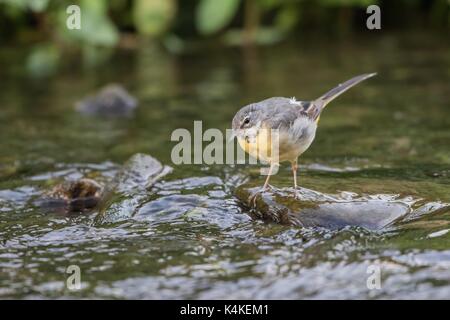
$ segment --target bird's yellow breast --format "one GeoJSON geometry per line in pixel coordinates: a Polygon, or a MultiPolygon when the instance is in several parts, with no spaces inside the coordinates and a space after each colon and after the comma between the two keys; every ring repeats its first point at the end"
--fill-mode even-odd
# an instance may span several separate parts
{"type": "Polygon", "coordinates": [[[253,157],[266,162],[270,162],[295,161],[302,151],[301,147],[292,142],[292,139],[287,132],[281,132],[276,136],[269,130],[262,129],[264,130],[259,130],[258,134],[252,139],[247,140],[241,137],[238,137],[238,142],[242,149],[253,157]]]}
{"type": "Polygon", "coordinates": [[[248,139],[243,138],[238,136],[238,142],[242,149],[253,157],[260,160],[266,161],[270,161],[273,152],[272,147],[272,142],[271,131],[266,129],[260,129],[255,137],[248,139]]]}

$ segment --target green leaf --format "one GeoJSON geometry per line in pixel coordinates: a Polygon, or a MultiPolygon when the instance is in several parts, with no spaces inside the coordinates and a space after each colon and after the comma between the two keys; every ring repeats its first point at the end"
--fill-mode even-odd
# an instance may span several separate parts
{"type": "Polygon", "coordinates": [[[66,26],[66,21],[68,16],[64,9],[60,11],[60,26],[57,30],[62,33],[61,35],[61,39],[77,42],[80,46],[85,44],[109,47],[115,46],[119,39],[118,31],[107,15],[107,5],[105,0],[94,0],[96,1],[80,0],[81,18],[81,29],[69,30],[66,26]]]}
{"type": "Polygon", "coordinates": [[[297,6],[293,5],[287,5],[280,8],[280,9],[277,13],[275,20],[276,27],[283,31],[288,31],[292,29],[298,23],[299,19],[299,9],[297,6]]]}
{"type": "Polygon", "coordinates": [[[218,31],[224,27],[230,22],[237,12],[239,6],[240,0],[201,0],[197,8],[196,15],[196,21],[197,27],[200,32],[205,35],[214,33],[218,31]]]}
{"type": "Polygon", "coordinates": [[[26,63],[26,69],[31,75],[39,77],[43,77],[48,76],[56,72],[59,63],[60,57],[60,53],[56,47],[52,44],[46,44],[44,45],[40,45],[34,48],[31,52],[27,58],[26,63]]]}
{"type": "Polygon", "coordinates": [[[176,11],[176,4],[174,0],[135,0],[133,10],[133,16],[134,24],[139,33],[151,36],[160,36],[167,30],[175,15],[176,11]]]}
{"type": "Polygon", "coordinates": [[[35,1],[30,1],[28,5],[29,5],[30,9],[35,12],[42,12],[48,7],[49,1],[50,0],[33,0],[35,1]]]}
{"type": "Polygon", "coordinates": [[[84,40],[90,44],[108,46],[114,46],[118,41],[118,32],[113,24],[107,15],[107,3],[103,0],[98,0],[92,1],[84,0],[80,2],[81,6],[81,17],[82,25],[81,29],[84,40]]]}

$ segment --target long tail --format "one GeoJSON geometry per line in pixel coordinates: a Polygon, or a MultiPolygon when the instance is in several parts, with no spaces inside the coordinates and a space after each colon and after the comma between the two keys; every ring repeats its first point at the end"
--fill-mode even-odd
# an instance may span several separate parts
{"type": "Polygon", "coordinates": [[[365,80],[376,75],[376,73],[372,73],[368,74],[365,74],[357,76],[339,85],[326,93],[317,99],[313,102],[318,108],[320,113],[327,104],[352,87],[365,80]]]}

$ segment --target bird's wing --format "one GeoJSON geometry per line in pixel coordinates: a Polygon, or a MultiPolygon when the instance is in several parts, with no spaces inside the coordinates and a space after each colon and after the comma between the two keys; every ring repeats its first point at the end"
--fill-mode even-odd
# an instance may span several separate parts
{"type": "Polygon", "coordinates": [[[297,101],[293,102],[292,100],[287,98],[275,97],[260,102],[261,121],[264,127],[269,127],[273,129],[289,129],[297,118],[301,116],[309,116],[304,110],[302,105],[307,102],[297,101]]]}

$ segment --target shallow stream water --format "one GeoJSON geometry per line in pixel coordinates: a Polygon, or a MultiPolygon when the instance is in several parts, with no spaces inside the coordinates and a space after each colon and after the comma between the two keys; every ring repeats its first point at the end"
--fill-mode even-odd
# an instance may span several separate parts
{"type": "MultiPolygon", "coordinates": [[[[67,59],[57,74],[46,79],[32,78],[23,72],[22,59],[27,51],[17,48],[1,48],[0,137],[0,298],[240,298],[244,299],[355,298],[450,298],[450,55],[448,39],[438,35],[420,37],[416,34],[362,38],[355,36],[340,40],[296,39],[274,47],[245,50],[240,48],[208,47],[172,56],[156,46],[148,45],[136,50],[124,50],[114,53],[104,65],[94,68],[85,67],[77,58],[67,59]],[[315,142],[300,159],[299,183],[303,187],[341,199],[351,198],[395,200],[408,206],[409,215],[389,228],[373,231],[355,227],[347,227],[336,230],[287,226],[252,219],[235,195],[235,189],[243,183],[264,183],[256,167],[245,165],[173,165],[170,156],[174,143],[169,140],[175,128],[193,129],[193,120],[202,120],[204,128],[228,129],[234,113],[243,105],[272,96],[296,96],[298,100],[312,99],[355,75],[378,71],[378,76],[355,87],[331,103],[322,117],[315,142]],[[41,194],[59,182],[87,176],[107,185],[124,162],[135,153],[147,153],[174,169],[140,197],[128,216],[101,223],[96,222],[96,212],[65,215],[42,210],[36,203],[41,194]],[[135,116],[126,118],[89,117],[76,113],[74,102],[110,82],[122,83],[140,102],[135,116]],[[66,287],[67,269],[72,264],[81,268],[81,291],[71,291],[66,287]],[[373,270],[381,271],[381,289],[370,289],[366,283],[373,270]]],[[[292,181],[289,166],[285,164],[270,183],[278,187],[291,187],[292,181]]]]}

